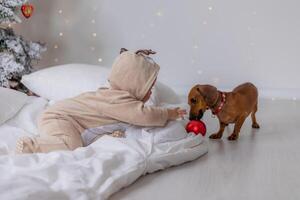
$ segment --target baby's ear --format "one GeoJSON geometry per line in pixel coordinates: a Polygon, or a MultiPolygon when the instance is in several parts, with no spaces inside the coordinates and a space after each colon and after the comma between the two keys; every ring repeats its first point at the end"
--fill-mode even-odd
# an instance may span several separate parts
{"type": "Polygon", "coordinates": [[[120,54],[126,51],[127,51],[129,50],[125,48],[121,48],[120,50],[120,54]]]}

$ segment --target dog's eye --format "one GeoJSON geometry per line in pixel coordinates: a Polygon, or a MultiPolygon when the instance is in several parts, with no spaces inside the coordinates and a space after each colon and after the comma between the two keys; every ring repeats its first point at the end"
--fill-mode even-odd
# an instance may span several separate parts
{"type": "Polygon", "coordinates": [[[191,99],[190,100],[192,104],[196,104],[197,102],[197,100],[193,98],[191,99]]]}

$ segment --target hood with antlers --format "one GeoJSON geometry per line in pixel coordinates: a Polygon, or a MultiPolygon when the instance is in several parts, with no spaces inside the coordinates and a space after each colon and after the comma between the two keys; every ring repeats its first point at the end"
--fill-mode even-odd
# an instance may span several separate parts
{"type": "Polygon", "coordinates": [[[142,100],[146,94],[152,86],[157,77],[160,68],[159,65],[154,62],[149,56],[151,54],[155,54],[156,52],[149,50],[139,50],[135,52],[129,51],[126,48],[122,48],[119,55],[113,63],[111,73],[109,77],[109,82],[112,89],[119,90],[127,91],[132,95],[139,100],[142,100]]]}

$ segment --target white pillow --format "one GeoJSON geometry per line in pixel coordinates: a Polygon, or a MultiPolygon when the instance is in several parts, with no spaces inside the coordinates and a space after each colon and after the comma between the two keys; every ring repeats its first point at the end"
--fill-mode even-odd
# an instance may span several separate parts
{"type": "Polygon", "coordinates": [[[181,103],[180,97],[178,95],[173,89],[166,85],[158,81],[155,85],[154,90],[156,90],[155,93],[157,93],[158,100],[160,103],[160,105],[165,104],[177,104],[181,103]]]}
{"type": "Polygon", "coordinates": [[[11,118],[26,104],[28,97],[26,94],[10,89],[6,88],[0,87],[0,125],[1,125],[5,122],[11,118]]]}
{"type": "Polygon", "coordinates": [[[12,118],[5,123],[5,125],[8,125],[14,127],[20,128],[24,130],[28,133],[34,134],[38,134],[37,129],[37,121],[40,114],[44,111],[48,104],[47,100],[41,97],[37,97],[31,96],[32,97],[28,97],[28,99],[26,103],[20,111],[12,118]]]}
{"type": "Polygon", "coordinates": [[[76,96],[84,92],[97,90],[100,86],[104,86],[107,80],[108,75],[110,70],[104,67],[94,65],[82,64],[68,64],[46,68],[32,73],[28,75],[23,75],[21,82],[29,89],[36,94],[46,99],[55,101],[76,96]]]}
{"type": "Polygon", "coordinates": [[[151,95],[149,100],[146,103],[146,105],[153,106],[161,106],[165,104],[177,104],[181,103],[179,96],[175,93],[173,89],[172,89],[166,85],[158,81],[157,81],[154,86],[152,90],[152,95],[151,95]]]}
{"type": "MultiPolygon", "coordinates": [[[[29,89],[33,92],[40,96],[49,100],[52,104],[59,100],[72,97],[88,91],[96,91],[99,87],[108,86],[107,80],[110,70],[109,68],[99,66],[83,64],[67,64],[48,68],[37,71],[28,75],[24,75],[21,82],[29,89]]],[[[178,96],[171,88],[157,81],[153,89],[153,93],[149,101],[152,105],[160,105],[164,103],[173,104],[181,103],[178,96]]]]}

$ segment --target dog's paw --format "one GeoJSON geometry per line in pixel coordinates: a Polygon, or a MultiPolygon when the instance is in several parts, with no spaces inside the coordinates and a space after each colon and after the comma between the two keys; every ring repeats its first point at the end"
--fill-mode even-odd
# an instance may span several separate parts
{"type": "Polygon", "coordinates": [[[253,123],[252,125],[252,129],[253,128],[259,129],[260,127],[258,123],[253,123]]]}
{"type": "Polygon", "coordinates": [[[227,139],[231,141],[237,140],[238,139],[238,135],[236,134],[231,134],[227,139]]]}
{"type": "Polygon", "coordinates": [[[222,136],[222,134],[215,133],[215,134],[210,135],[209,138],[212,139],[220,139],[222,136]]]}

